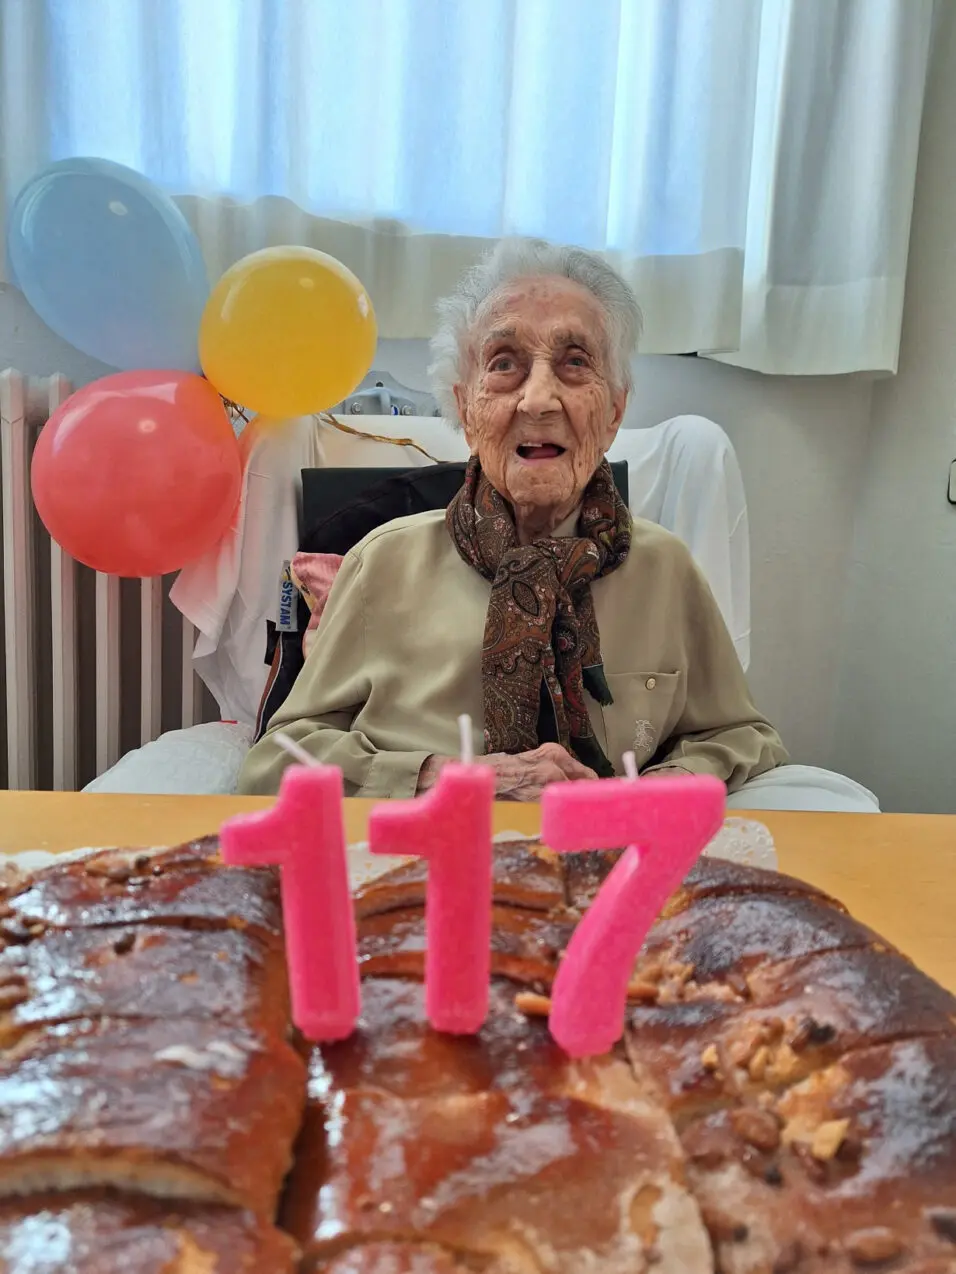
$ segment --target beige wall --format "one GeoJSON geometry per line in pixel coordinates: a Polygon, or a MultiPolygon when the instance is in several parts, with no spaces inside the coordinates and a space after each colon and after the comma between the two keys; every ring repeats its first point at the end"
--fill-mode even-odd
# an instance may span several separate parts
{"type": "Polygon", "coordinates": [[[871,434],[859,459],[864,471],[847,581],[847,617],[841,644],[834,757],[880,793],[886,807],[898,810],[956,812],[956,508],[946,502],[947,469],[956,456],[956,16],[953,5],[943,5],[923,126],[911,242],[899,375],[874,387],[871,434]]]}

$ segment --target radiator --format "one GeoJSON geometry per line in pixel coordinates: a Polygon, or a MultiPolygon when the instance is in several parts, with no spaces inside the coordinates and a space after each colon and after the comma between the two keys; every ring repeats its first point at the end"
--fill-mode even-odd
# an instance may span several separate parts
{"type": "Polygon", "coordinates": [[[167,599],[171,579],[128,581],[96,573],[76,563],[51,540],[37,518],[30,490],[30,460],[39,428],[72,390],[64,376],[33,379],[10,370],[0,373],[0,498],[2,502],[3,703],[4,731],[0,738],[0,780],[5,788],[75,790],[113,765],[125,751],[155,739],[161,731],[216,717],[191,664],[196,632],[167,599]]]}

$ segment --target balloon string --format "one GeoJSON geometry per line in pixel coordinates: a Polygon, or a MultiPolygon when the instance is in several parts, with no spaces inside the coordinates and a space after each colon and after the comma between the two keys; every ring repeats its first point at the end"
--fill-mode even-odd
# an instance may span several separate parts
{"type": "Polygon", "coordinates": [[[317,414],[317,418],[320,422],[330,425],[341,432],[357,437],[401,447],[410,447],[418,452],[434,463],[441,463],[433,456],[422,446],[410,437],[403,437],[399,438],[375,434],[358,429],[346,424],[327,412],[322,412],[317,414]]]}
{"type": "Polygon", "coordinates": [[[250,418],[246,410],[238,403],[220,394],[223,405],[229,417],[233,421],[237,418],[241,419],[248,423],[250,418]]]}
{"type": "MultiPolygon", "coordinates": [[[[411,437],[395,437],[371,433],[346,424],[328,412],[321,412],[314,415],[317,420],[351,436],[398,447],[407,447],[412,448],[434,463],[441,462],[411,437]]],[[[221,396],[225,408],[233,424],[237,418],[245,421],[245,426],[239,435],[241,448],[244,458],[248,458],[254,444],[264,431],[258,426],[258,417],[254,415],[250,417],[240,405],[226,398],[221,396]]]]}

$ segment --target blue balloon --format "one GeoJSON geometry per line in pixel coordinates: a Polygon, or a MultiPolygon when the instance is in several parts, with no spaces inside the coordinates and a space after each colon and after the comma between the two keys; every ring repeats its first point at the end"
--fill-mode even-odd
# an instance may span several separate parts
{"type": "Polygon", "coordinates": [[[199,371],[198,328],[210,287],[197,238],[176,205],[143,176],[119,164],[102,159],[72,158],[51,164],[31,180],[18,195],[8,221],[8,254],[13,274],[30,304],[47,325],[81,352],[122,370],[151,369],[199,371]]]}

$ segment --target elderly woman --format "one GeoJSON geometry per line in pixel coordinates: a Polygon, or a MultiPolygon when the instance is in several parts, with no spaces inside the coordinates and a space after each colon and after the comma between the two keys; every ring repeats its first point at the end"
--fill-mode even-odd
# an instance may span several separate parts
{"type": "Polygon", "coordinates": [[[551,781],[613,775],[626,751],[634,751],[643,773],[713,773],[732,789],[787,759],[778,734],[755,709],[718,607],[684,544],[656,525],[631,519],[604,457],[624,418],[641,319],[630,287],[599,257],[586,251],[521,240],[501,243],[441,305],[432,372],[445,414],[459,420],[472,454],[463,487],[447,510],[393,521],[372,533],[347,556],[330,595],[314,645],[290,697],[246,762],[241,785],[249,793],[273,793],[290,758],[274,739],[281,730],[321,762],[342,767],[348,795],[404,798],[431,787],[444,761],[458,752],[458,714],[471,714],[479,759],[494,769],[499,797],[533,801],[551,781]]]}

